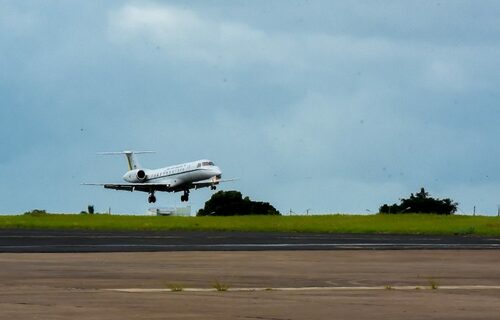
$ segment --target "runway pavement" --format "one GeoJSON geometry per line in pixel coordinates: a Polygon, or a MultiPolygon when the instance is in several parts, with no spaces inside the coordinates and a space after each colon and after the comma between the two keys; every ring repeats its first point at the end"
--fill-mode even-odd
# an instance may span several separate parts
{"type": "Polygon", "coordinates": [[[270,233],[252,232],[201,232],[179,231],[157,232],[148,231],[138,232],[115,232],[68,230],[61,231],[55,230],[0,230],[0,252],[46,252],[50,253],[65,252],[134,252],[189,251],[254,251],[277,250],[357,250],[361,249],[370,250],[383,249],[387,250],[420,249],[500,249],[500,238],[491,237],[461,236],[409,235],[353,234],[270,233]]]}
{"type": "Polygon", "coordinates": [[[383,235],[223,232],[104,232],[94,231],[0,230],[0,319],[22,320],[31,319],[230,319],[368,319],[372,320],[421,319],[497,319],[500,312],[500,238],[463,236],[383,235]],[[223,293],[219,287],[228,288],[223,293]]]}
{"type": "Polygon", "coordinates": [[[0,319],[18,320],[41,319],[218,319],[264,319],[291,320],[314,319],[407,320],[430,319],[500,319],[500,250],[328,250],[290,251],[249,251],[74,253],[0,253],[0,319]],[[217,290],[225,285],[227,291],[217,290]]]}

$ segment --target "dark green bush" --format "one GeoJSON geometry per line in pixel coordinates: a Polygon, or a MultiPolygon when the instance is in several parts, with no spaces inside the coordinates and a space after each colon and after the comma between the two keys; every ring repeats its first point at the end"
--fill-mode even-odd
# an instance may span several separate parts
{"type": "Polygon", "coordinates": [[[24,213],[24,215],[37,216],[46,215],[48,214],[45,210],[35,209],[34,210],[28,211],[24,213]]]}
{"type": "Polygon", "coordinates": [[[206,216],[210,215],[217,216],[246,215],[280,215],[280,213],[270,204],[266,202],[260,202],[252,201],[247,197],[243,198],[241,193],[237,191],[219,191],[213,195],[205,204],[204,208],[199,210],[196,216],[206,216]]]}
{"type": "Polygon", "coordinates": [[[400,199],[400,204],[394,204],[390,205],[384,204],[379,208],[379,212],[387,214],[410,213],[423,213],[447,215],[455,213],[459,204],[448,198],[442,199],[430,197],[423,187],[421,191],[415,194],[412,193],[408,199],[400,199]]]}

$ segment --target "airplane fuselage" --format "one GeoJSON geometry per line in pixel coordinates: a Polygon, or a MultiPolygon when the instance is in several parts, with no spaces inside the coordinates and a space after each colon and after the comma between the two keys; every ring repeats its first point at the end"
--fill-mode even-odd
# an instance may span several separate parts
{"type": "Polygon", "coordinates": [[[215,178],[220,179],[221,177],[221,171],[211,160],[200,160],[191,162],[175,165],[157,169],[136,169],[126,172],[123,177],[126,182],[133,183],[145,183],[164,184],[170,188],[174,188],[181,185],[215,178]]]}

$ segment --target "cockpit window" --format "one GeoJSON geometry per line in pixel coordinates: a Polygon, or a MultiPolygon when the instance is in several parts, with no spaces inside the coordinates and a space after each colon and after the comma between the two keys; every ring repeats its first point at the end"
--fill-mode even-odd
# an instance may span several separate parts
{"type": "Polygon", "coordinates": [[[214,166],[214,163],[211,161],[205,161],[207,162],[203,162],[202,165],[203,166],[214,166]]]}

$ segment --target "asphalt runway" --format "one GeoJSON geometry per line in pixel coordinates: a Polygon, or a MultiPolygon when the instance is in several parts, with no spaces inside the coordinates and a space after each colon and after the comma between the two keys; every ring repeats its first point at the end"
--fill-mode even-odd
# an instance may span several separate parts
{"type": "Polygon", "coordinates": [[[364,250],[451,249],[500,249],[500,238],[496,237],[461,236],[408,235],[352,234],[324,234],[290,233],[238,232],[199,232],[183,231],[151,232],[114,232],[67,230],[62,231],[52,230],[0,230],[0,252],[23,253],[94,252],[156,252],[179,251],[255,251],[278,250],[364,250]]]}

